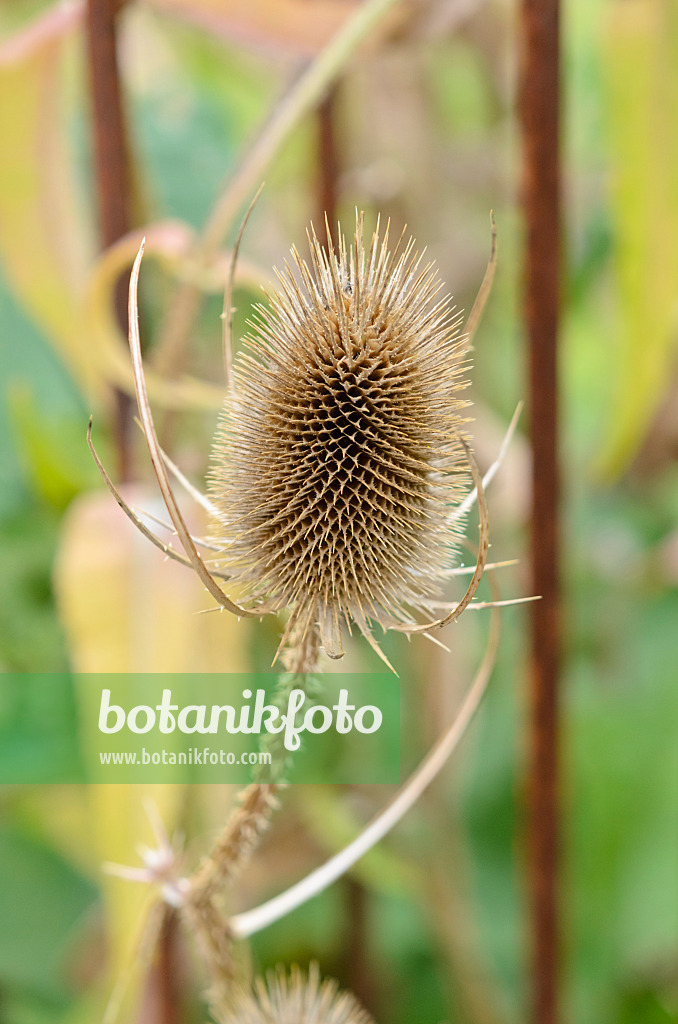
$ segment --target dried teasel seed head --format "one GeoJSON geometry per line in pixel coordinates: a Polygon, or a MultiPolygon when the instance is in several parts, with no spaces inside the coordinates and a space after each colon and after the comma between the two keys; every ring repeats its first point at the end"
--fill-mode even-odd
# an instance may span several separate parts
{"type": "Polygon", "coordinates": [[[293,248],[293,263],[277,274],[281,289],[269,298],[270,308],[260,305],[235,367],[213,454],[210,495],[218,514],[220,539],[225,547],[225,566],[268,611],[291,610],[285,637],[319,626],[322,645],[330,656],[341,657],[341,624],[355,622],[372,643],[370,622],[389,628],[414,623],[416,614],[430,614],[430,603],[439,594],[457,537],[449,530],[448,515],[459,499],[466,477],[463,431],[465,348],[459,330],[461,319],[447,297],[440,299],[441,285],[433,263],[424,265],[412,242],[389,249],[388,227],[380,240],[378,224],[367,253],[363,243],[363,216],[357,218],[354,246],[348,248],[340,230],[338,250],[326,249],[310,234],[310,266],[293,248]]]}
{"type": "Polygon", "coordinates": [[[268,973],[266,981],[258,978],[250,991],[240,991],[231,995],[227,1007],[215,1010],[219,1024],[374,1024],[373,1018],[362,1008],[353,995],[339,991],[335,981],[321,981],[317,965],[312,965],[306,977],[296,966],[288,976],[282,968],[268,973]]]}

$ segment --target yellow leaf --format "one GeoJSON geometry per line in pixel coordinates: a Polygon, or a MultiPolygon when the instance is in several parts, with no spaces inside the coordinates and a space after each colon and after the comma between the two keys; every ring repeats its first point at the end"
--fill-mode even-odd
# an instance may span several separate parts
{"type": "Polygon", "coordinates": [[[619,315],[614,336],[607,342],[612,389],[607,440],[599,459],[599,470],[609,478],[618,475],[637,452],[666,388],[674,360],[678,305],[678,79],[678,11],[674,0],[627,0],[610,5],[607,39],[607,111],[611,166],[611,193],[615,247],[615,270],[619,315]]]}
{"type": "MultiPolygon", "coordinates": [[[[146,238],[145,252],[160,259],[165,268],[175,273],[182,269],[194,237],[192,230],[180,221],[168,221],[149,226],[144,230],[130,232],[105,251],[94,264],[90,273],[85,296],[84,309],[89,342],[98,371],[102,378],[134,396],[134,378],[127,340],[122,335],[114,314],[113,299],[115,286],[122,272],[130,268],[138,251],[142,236],[146,238]]],[[[216,410],[223,405],[226,388],[193,378],[185,377],[177,381],[165,379],[153,372],[152,365],[146,363],[146,379],[149,395],[153,402],[166,408],[216,410]]],[[[219,287],[223,287],[224,275],[219,287]]]]}
{"type": "MultiPolygon", "coordinates": [[[[107,492],[83,495],[72,504],[67,515],[55,571],[55,585],[59,610],[69,643],[71,663],[77,672],[144,672],[247,671],[247,645],[250,623],[228,616],[195,614],[209,605],[203,587],[189,570],[169,561],[133,528],[107,492]]],[[[92,843],[98,860],[139,867],[138,843],[153,844],[143,799],[151,797],[170,836],[180,824],[187,795],[185,786],[92,785],[88,787],[92,843]]],[[[110,946],[108,991],[122,978],[130,977],[128,999],[133,1002],[145,970],[138,950],[150,907],[150,895],[147,887],[103,875],[102,884],[110,946]]],[[[130,488],[124,493],[127,501],[160,514],[156,499],[146,491],[130,488]]],[[[76,694],[81,705],[98,697],[81,674],[76,694]]],[[[85,758],[98,757],[95,737],[84,737],[85,758]]]]}
{"type": "Polygon", "coordinates": [[[83,4],[58,4],[0,46],[0,91],[5,99],[0,106],[0,136],[3,150],[0,159],[0,252],[5,274],[18,298],[60,354],[79,383],[95,395],[101,387],[92,364],[91,347],[83,326],[79,300],[85,276],[87,231],[75,198],[76,175],[74,157],[67,147],[66,104],[61,74],[69,44],[81,25],[83,4]]]}

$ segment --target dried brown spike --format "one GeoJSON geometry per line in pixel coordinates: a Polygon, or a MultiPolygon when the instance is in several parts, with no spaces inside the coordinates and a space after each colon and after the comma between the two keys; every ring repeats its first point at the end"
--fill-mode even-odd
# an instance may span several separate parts
{"type": "Polygon", "coordinates": [[[294,967],[289,977],[281,967],[275,972],[269,972],[266,981],[257,978],[251,992],[242,991],[229,998],[229,1006],[222,1011],[215,1007],[215,1013],[220,1024],[374,1024],[373,1020],[352,995],[346,992],[339,992],[336,983],[332,981],[321,981],[316,964],[312,965],[307,976],[294,967]]]}
{"type": "Polygon", "coordinates": [[[289,633],[319,623],[323,647],[330,656],[341,657],[341,624],[355,622],[370,640],[370,621],[388,627],[414,623],[413,614],[431,614],[429,602],[439,594],[456,538],[446,520],[463,491],[467,462],[462,435],[464,344],[459,334],[460,320],[448,298],[440,299],[441,285],[433,264],[423,265],[412,240],[389,251],[388,226],[381,241],[378,226],[365,253],[362,216],[356,222],[355,244],[348,249],[340,231],[338,252],[322,247],[314,233],[309,236],[311,266],[293,249],[293,264],[277,275],[281,290],[269,298],[270,308],[259,306],[234,373],[216,441],[211,479],[211,499],[218,511],[220,539],[226,546],[226,569],[270,610],[290,609],[289,633]]]}

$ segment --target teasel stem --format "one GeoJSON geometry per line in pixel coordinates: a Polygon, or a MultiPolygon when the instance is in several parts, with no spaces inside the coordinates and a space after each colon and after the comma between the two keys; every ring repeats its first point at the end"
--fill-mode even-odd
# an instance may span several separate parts
{"type": "Polygon", "coordinates": [[[559,778],[559,678],[560,644],[558,411],[557,362],[560,263],[559,68],[559,0],[522,0],[522,66],[520,105],[523,134],[523,197],[526,228],[525,313],[529,341],[530,415],[532,450],[532,493],[531,590],[543,598],[531,606],[531,655],[528,808],[528,836],[531,955],[531,1019],[537,1024],[558,1024],[558,981],[560,952],[558,910],[559,778]]]}
{"type": "MultiPolygon", "coordinates": [[[[292,689],[301,689],[309,697],[318,689],[313,674],[316,670],[320,648],[320,632],[316,623],[308,627],[296,627],[291,636],[290,641],[281,651],[280,659],[286,671],[281,674],[279,682],[271,701],[272,705],[280,710],[281,715],[286,713],[292,689]]],[[[271,765],[260,766],[255,772],[255,783],[261,784],[265,782],[281,785],[285,783],[284,773],[291,763],[293,757],[284,745],[284,732],[262,735],[260,750],[271,754],[271,765]]]]}
{"type": "MultiPolygon", "coordinates": [[[[90,79],[93,128],[93,143],[101,242],[102,248],[106,249],[127,233],[130,227],[129,197],[130,193],[129,149],[124,115],[117,49],[116,18],[121,4],[116,0],[87,0],[86,33],[90,79]]],[[[124,482],[130,479],[132,405],[129,395],[115,388],[115,435],[118,461],[117,477],[124,482]]],[[[127,313],[127,295],[129,274],[124,274],[117,280],[114,296],[115,313],[122,332],[126,331],[127,313]]]]}
{"type": "MultiPolygon", "coordinates": [[[[197,939],[211,984],[208,997],[212,1006],[217,1007],[224,1003],[229,988],[237,976],[233,954],[233,936],[219,902],[224,889],[242,869],[251,856],[269,825],[272,814],[278,805],[277,793],[280,787],[276,782],[254,782],[241,793],[239,807],[234,811],[204,862],[189,882],[183,905],[183,912],[197,939]]],[[[293,685],[305,688],[306,680],[316,670],[320,649],[320,636],[316,625],[301,633],[294,634],[282,657],[293,685]]]]}
{"type": "Polygon", "coordinates": [[[182,909],[185,920],[194,934],[210,984],[207,998],[212,1006],[218,1006],[225,1001],[229,988],[236,979],[236,965],[233,954],[233,937],[219,903],[223,889],[242,866],[268,825],[272,811],[277,804],[275,786],[253,784],[242,793],[240,805],[232,815],[208,856],[195,876],[190,879],[182,909]]]}

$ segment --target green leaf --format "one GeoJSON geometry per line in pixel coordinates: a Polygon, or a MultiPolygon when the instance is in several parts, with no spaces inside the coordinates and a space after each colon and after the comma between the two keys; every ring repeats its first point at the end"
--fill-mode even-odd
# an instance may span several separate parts
{"type": "Polygon", "coordinates": [[[0,931],[0,987],[4,990],[22,989],[38,998],[49,1001],[58,1006],[66,1003],[74,987],[68,977],[70,955],[84,916],[95,900],[95,889],[64,860],[52,851],[15,830],[4,828],[0,832],[0,905],[2,909],[2,927],[0,931]]]}

